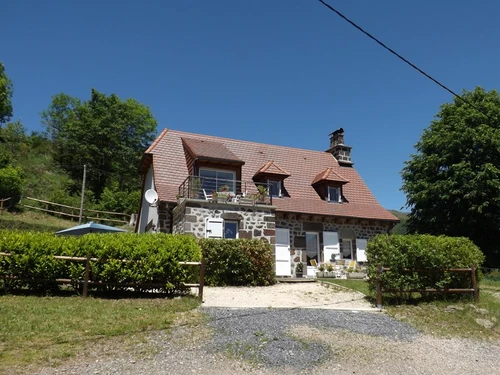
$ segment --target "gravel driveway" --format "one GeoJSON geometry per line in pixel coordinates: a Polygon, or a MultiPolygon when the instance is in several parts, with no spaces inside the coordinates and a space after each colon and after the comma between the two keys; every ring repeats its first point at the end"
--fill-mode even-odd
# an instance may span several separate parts
{"type": "MultiPolygon", "coordinates": [[[[323,374],[327,373],[352,374],[441,374],[497,373],[500,363],[500,346],[496,343],[487,343],[468,340],[437,338],[421,334],[413,328],[384,314],[352,309],[331,309],[332,299],[318,301],[311,297],[309,306],[279,307],[280,296],[279,289],[236,288],[239,294],[250,296],[258,289],[260,294],[268,293],[267,297],[261,297],[266,305],[259,307],[214,307],[228,302],[229,290],[221,291],[218,299],[216,290],[207,292],[205,305],[198,311],[209,319],[195,327],[180,323],[168,332],[156,332],[149,334],[145,343],[137,344],[130,350],[117,350],[111,354],[102,356],[103,348],[96,348],[85,355],[57,368],[45,369],[35,373],[46,374],[183,374],[323,374]],[[271,298],[273,304],[267,305],[266,299],[271,298]],[[312,308],[314,303],[324,308],[312,308]]],[[[306,298],[325,292],[316,284],[309,284],[311,289],[302,290],[298,295],[306,298]]],[[[328,298],[349,299],[342,292],[326,289],[328,298]]],[[[247,299],[242,299],[242,304],[248,303],[247,299]]],[[[240,298],[234,295],[234,302],[240,298]]]]}

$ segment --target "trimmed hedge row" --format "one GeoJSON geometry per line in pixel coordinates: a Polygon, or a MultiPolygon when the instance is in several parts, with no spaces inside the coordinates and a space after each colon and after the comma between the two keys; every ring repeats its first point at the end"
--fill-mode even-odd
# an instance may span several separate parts
{"type": "Polygon", "coordinates": [[[390,267],[391,270],[382,274],[383,289],[393,289],[403,291],[407,289],[446,288],[471,288],[471,273],[433,272],[404,272],[403,269],[434,269],[467,268],[471,266],[480,267],[484,261],[484,255],[478,247],[468,238],[424,235],[378,235],[368,242],[367,252],[370,289],[376,289],[376,268],[378,263],[385,267],[390,267]]]}
{"type": "Polygon", "coordinates": [[[237,239],[228,240],[220,239],[200,239],[199,243],[202,249],[203,256],[207,259],[207,266],[205,276],[205,281],[207,285],[218,286],[241,286],[245,285],[258,286],[263,286],[270,285],[275,283],[275,277],[274,254],[271,244],[259,240],[237,239]]]}
{"type": "MultiPolygon", "coordinates": [[[[90,234],[78,237],[58,237],[53,234],[15,231],[0,231],[0,251],[11,253],[10,257],[0,256],[0,275],[13,276],[33,281],[6,281],[12,288],[27,287],[33,290],[41,290],[48,285],[37,280],[54,280],[58,278],[70,278],[74,280],[84,280],[84,263],[59,260],[54,259],[52,255],[84,257],[88,254],[102,261],[91,262],[90,279],[94,281],[114,283],[144,283],[165,285],[163,292],[180,291],[182,282],[196,282],[198,267],[178,265],[178,261],[199,261],[201,257],[201,250],[195,238],[190,236],[159,234],[90,234]],[[120,262],[121,259],[132,260],[129,262],[120,262]]],[[[110,289],[123,289],[118,286],[110,289]]]]}

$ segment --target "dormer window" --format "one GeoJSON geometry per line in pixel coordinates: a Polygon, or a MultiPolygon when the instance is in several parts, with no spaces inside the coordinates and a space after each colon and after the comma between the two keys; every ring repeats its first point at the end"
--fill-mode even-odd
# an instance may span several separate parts
{"type": "Polygon", "coordinates": [[[281,197],[281,187],[282,181],[280,180],[268,180],[269,192],[269,194],[273,197],[281,197]]]}
{"type": "Polygon", "coordinates": [[[342,188],[338,187],[328,186],[328,193],[327,200],[332,203],[340,203],[342,202],[341,189],[342,188]]]}
{"type": "Polygon", "coordinates": [[[311,184],[321,198],[322,199],[332,203],[343,203],[342,194],[342,187],[349,182],[349,181],[341,176],[330,167],[319,173],[315,178],[311,184]]]}
{"type": "Polygon", "coordinates": [[[290,176],[290,174],[281,168],[272,161],[269,161],[261,167],[255,174],[252,179],[258,184],[261,185],[268,185],[268,192],[269,196],[274,197],[283,197],[287,196],[286,188],[284,185],[284,180],[290,176]]]}

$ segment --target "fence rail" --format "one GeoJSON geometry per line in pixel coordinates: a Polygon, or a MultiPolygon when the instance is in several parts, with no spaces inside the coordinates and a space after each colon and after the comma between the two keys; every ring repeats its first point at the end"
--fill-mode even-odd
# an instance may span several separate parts
{"type": "MultiPolygon", "coordinates": [[[[41,282],[53,282],[59,284],[83,284],[82,298],[87,298],[88,294],[88,285],[95,285],[110,286],[133,287],[160,288],[165,286],[164,284],[156,283],[129,283],[107,282],[94,281],[90,280],[90,262],[99,262],[104,261],[98,258],[94,258],[89,255],[86,257],[81,257],[61,256],[51,255],[55,259],[73,262],[85,262],[85,271],[83,280],[64,279],[62,278],[50,280],[36,279],[21,278],[14,276],[0,276],[0,279],[41,282]]],[[[183,287],[191,287],[198,288],[198,297],[202,302],[203,298],[204,280],[206,262],[205,258],[202,258],[201,262],[183,261],[177,262],[181,265],[190,266],[200,266],[199,283],[183,283],[183,287]]],[[[4,252],[0,252],[0,256],[10,257],[13,254],[4,252]]],[[[120,259],[122,260],[118,260],[125,263],[129,262],[133,262],[133,260],[120,259]]],[[[107,262],[111,260],[116,261],[116,259],[107,259],[107,262]]]]}
{"type": "MultiPolygon", "coordinates": [[[[26,200],[35,202],[46,206],[44,207],[38,207],[30,204],[20,203],[20,205],[27,208],[72,218],[79,218],[80,209],[81,208],[62,204],[29,197],[23,197],[23,201],[26,200]],[[54,206],[71,212],[65,212],[61,210],[50,209],[54,206]]],[[[112,212],[88,209],[83,209],[84,217],[91,220],[121,223],[129,223],[131,216],[130,214],[112,212]],[[103,217],[99,215],[112,215],[126,219],[110,218],[103,217]]]]}
{"type": "Polygon", "coordinates": [[[1,199],[0,200],[0,213],[5,209],[6,209],[10,208],[12,199],[10,196],[9,198],[1,199]]]}
{"type": "Polygon", "coordinates": [[[429,273],[449,272],[456,273],[470,273],[472,288],[426,288],[406,289],[402,290],[396,289],[383,289],[382,273],[391,271],[391,268],[385,267],[378,263],[377,268],[377,275],[376,300],[377,308],[382,309],[383,293],[400,293],[404,292],[425,294],[426,293],[472,293],[476,304],[479,300],[479,288],[477,274],[477,268],[473,266],[469,268],[432,269],[403,269],[399,271],[406,272],[429,273]]]}

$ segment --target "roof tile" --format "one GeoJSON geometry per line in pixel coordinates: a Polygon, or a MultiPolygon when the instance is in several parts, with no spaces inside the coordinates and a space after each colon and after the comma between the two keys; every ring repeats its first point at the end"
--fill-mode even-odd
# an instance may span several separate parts
{"type": "Polygon", "coordinates": [[[290,212],[301,212],[314,214],[398,221],[398,219],[382,207],[375,198],[357,171],[352,167],[340,166],[337,161],[330,153],[230,139],[165,129],[148,149],[148,153],[153,153],[153,166],[155,174],[155,186],[161,200],[175,202],[179,187],[189,174],[184,152],[183,139],[188,139],[189,146],[193,145],[199,154],[207,154],[211,157],[217,156],[246,162],[242,167],[242,180],[252,181],[252,177],[270,161],[284,171],[290,172],[290,176],[283,182],[290,197],[272,200],[277,207],[277,211],[290,212]],[[318,170],[324,174],[328,170],[336,175],[348,181],[343,188],[343,195],[346,199],[347,203],[337,204],[329,203],[321,199],[311,184],[318,175],[318,170]],[[220,145],[224,146],[221,151],[220,145]]]}

